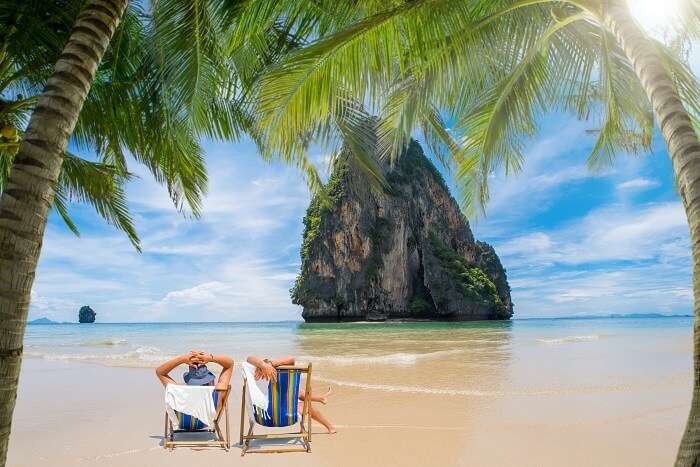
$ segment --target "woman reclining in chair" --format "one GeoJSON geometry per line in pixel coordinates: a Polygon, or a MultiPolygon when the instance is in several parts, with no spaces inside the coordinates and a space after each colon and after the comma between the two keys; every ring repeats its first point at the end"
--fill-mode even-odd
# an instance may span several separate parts
{"type": "MultiPolygon", "coordinates": [[[[256,380],[262,379],[276,381],[277,375],[276,367],[280,366],[295,365],[295,359],[291,356],[275,360],[263,359],[253,356],[249,356],[246,361],[254,366],[256,370],[254,375],[256,380]]],[[[309,404],[309,414],[312,419],[320,423],[325,427],[329,434],[335,434],[336,431],[333,425],[311,404],[309,404]]],[[[328,397],[331,393],[330,387],[327,392],[322,396],[311,396],[310,402],[319,402],[325,405],[328,401],[328,397]]],[[[299,395],[300,401],[304,401],[306,396],[305,391],[300,390],[299,395]]],[[[302,411],[302,402],[299,402],[299,410],[302,411]]]]}

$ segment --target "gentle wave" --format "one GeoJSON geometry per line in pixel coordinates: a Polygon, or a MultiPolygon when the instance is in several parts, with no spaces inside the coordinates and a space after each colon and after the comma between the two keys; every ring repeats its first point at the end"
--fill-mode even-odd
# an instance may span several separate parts
{"type": "MultiPolygon", "coordinates": [[[[51,347],[104,347],[119,346],[128,344],[128,340],[123,338],[105,338],[103,339],[99,339],[83,341],[67,341],[51,343],[51,347]]],[[[28,343],[25,347],[30,348],[43,348],[47,346],[45,343],[39,344],[28,343]]]]}
{"type": "Polygon", "coordinates": [[[568,336],[557,338],[541,338],[537,339],[538,342],[548,344],[559,344],[573,342],[580,342],[595,341],[600,339],[600,335],[576,335],[574,336],[568,336]]]}
{"type": "Polygon", "coordinates": [[[376,365],[376,364],[409,366],[415,364],[420,359],[427,359],[463,353],[466,351],[462,349],[456,349],[452,350],[448,350],[425,353],[398,353],[376,356],[339,356],[335,355],[327,356],[317,356],[303,355],[298,357],[298,360],[316,362],[322,362],[340,365],[376,365]]]}
{"type": "Polygon", "coordinates": [[[90,341],[81,342],[77,345],[84,346],[113,346],[124,345],[129,342],[125,339],[117,338],[108,338],[106,339],[102,339],[90,341]]]}
{"type": "Polygon", "coordinates": [[[340,386],[351,387],[362,389],[375,390],[390,392],[396,392],[416,394],[450,395],[455,396],[499,396],[504,393],[477,390],[459,389],[431,388],[416,386],[388,385],[378,384],[362,383],[351,381],[346,381],[327,378],[320,376],[314,376],[315,380],[340,386]]]}
{"type": "Polygon", "coordinates": [[[537,389],[537,388],[507,391],[491,390],[463,389],[434,388],[419,386],[390,385],[365,383],[328,378],[315,374],[314,380],[336,385],[360,389],[399,393],[456,396],[491,397],[518,396],[545,396],[594,394],[608,392],[625,392],[640,388],[667,387],[684,378],[670,378],[652,383],[628,382],[623,382],[600,385],[565,387],[545,389],[537,389]]]}
{"type": "Polygon", "coordinates": [[[101,363],[110,366],[145,367],[150,367],[171,357],[156,347],[144,346],[123,353],[101,354],[64,354],[49,352],[41,352],[31,351],[26,354],[29,357],[40,358],[53,361],[77,361],[101,363]]]}

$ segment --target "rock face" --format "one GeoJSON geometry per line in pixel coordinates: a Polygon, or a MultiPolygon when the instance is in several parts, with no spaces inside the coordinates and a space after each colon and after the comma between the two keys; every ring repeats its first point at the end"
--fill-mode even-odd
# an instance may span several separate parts
{"type": "Polygon", "coordinates": [[[79,323],[94,323],[95,321],[96,314],[92,308],[88,306],[82,306],[79,311],[79,323]]]}
{"type": "Polygon", "coordinates": [[[383,168],[391,189],[387,194],[372,189],[350,160],[340,158],[329,180],[326,197],[316,196],[311,202],[304,219],[305,229],[301,251],[302,263],[301,271],[291,292],[293,302],[303,306],[303,317],[307,322],[401,319],[461,320],[510,319],[513,310],[506,274],[493,248],[485,243],[474,240],[468,224],[439,173],[416,142],[412,142],[393,169],[383,168]]]}

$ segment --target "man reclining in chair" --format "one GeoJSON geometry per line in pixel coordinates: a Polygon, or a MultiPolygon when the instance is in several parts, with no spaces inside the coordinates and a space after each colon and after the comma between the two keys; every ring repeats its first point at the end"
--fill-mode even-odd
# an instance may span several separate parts
{"type": "MultiPolygon", "coordinates": [[[[256,370],[254,375],[256,380],[264,379],[265,380],[276,381],[277,375],[276,368],[280,366],[290,366],[295,365],[295,359],[291,356],[275,360],[263,359],[253,356],[249,356],[246,361],[254,366],[256,370]]],[[[315,420],[324,426],[329,434],[335,434],[336,431],[333,425],[310,403],[309,406],[309,414],[313,420],[315,420]]],[[[328,401],[328,397],[331,393],[330,387],[323,396],[311,396],[310,402],[319,402],[325,405],[328,401]]],[[[305,391],[300,390],[299,395],[300,401],[304,401],[306,396],[305,391]]],[[[302,411],[302,402],[299,402],[299,411],[302,411]]]]}
{"type": "Polygon", "coordinates": [[[217,389],[228,389],[233,372],[234,362],[230,357],[223,355],[216,355],[196,350],[192,350],[187,354],[179,356],[165,362],[156,369],[156,374],[164,387],[170,384],[179,384],[168,374],[174,369],[180,365],[184,364],[188,365],[188,370],[184,375],[184,381],[186,385],[195,385],[200,386],[215,385],[217,389]],[[222,370],[217,381],[215,376],[206,365],[209,363],[215,363],[221,366],[222,370]]]}
{"type": "Polygon", "coordinates": [[[166,421],[163,447],[173,449],[177,446],[191,445],[221,447],[228,450],[230,446],[228,426],[228,410],[227,402],[234,362],[231,358],[223,355],[215,355],[201,351],[191,351],[187,354],[179,356],[165,362],[156,369],[156,375],[165,388],[166,421]],[[215,433],[213,440],[176,440],[174,436],[176,432],[197,432],[208,431],[215,433]],[[181,364],[187,365],[188,369],[184,376],[185,385],[178,384],[169,373],[181,364]],[[215,375],[207,368],[207,363],[217,363],[223,368],[217,382],[215,375]],[[226,417],[225,431],[221,427],[219,422],[222,415],[226,417]]]}

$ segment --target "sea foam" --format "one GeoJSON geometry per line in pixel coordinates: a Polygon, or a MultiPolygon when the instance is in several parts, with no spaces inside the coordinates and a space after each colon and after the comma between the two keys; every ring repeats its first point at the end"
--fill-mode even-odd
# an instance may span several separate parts
{"type": "Polygon", "coordinates": [[[314,376],[314,380],[338,386],[342,386],[366,390],[399,393],[454,396],[489,397],[510,397],[515,396],[519,397],[526,396],[545,397],[563,395],[570,395],[593,394],[609,392],[626,392],[634,389],[660,387],[665,387],[672,383],[672,379],[650,383],[638,382],[615,382],[599,385],[580,385],[543,388],[533,387],[524,387],[507,390],[484,390],[464,388],[457,389],[438,387],[378,384],[327,378],[318,374],[314,376]]]}
{"type": "Polygon", "coordinates": [[[417,394],[449,395],[452,396],[466,396],[495,397],[503,394],[497,391],[486,391],[466,389],[433,388],[417,386],[391,385],[364,383],[327,378],[316,375],[313,379],[338,386],[342,386],[368,390],[417,394]]]}
{"type": "Polygon", "coordinates": [[[454,349],[452,350],[447,350],[424,353],[394,353],[385,355],[369,356],[364,355],[348,356],[331,355],[327,356],[319,356],[303,355],[298,357],[298,360],[316,362],[321,362],[339,365],[391,365],[408,366],[416,364],[418,360],[425,359],[438,358],[444,356],[457,354],[466,352],[462,349],[454,349]]]}
{"type": "Polygon", "coordinates": [[[104,346],[113,346],[124,345],[128,343],[127,339],[117,338],[107,338],[103,339],[93,340],[81,342],[77,345],[84,346],[95,346],[99,347],[104,346]]]}
{"type": "Polygon", "coordinates": [[[106,353],[100,354],[78,353],[63,353],[45,352],[31,351],[26,353],[28,357],[40,358],[53,361],[77,361],[99,363],[109,366],[142,367],[150,367],[171,357],[160,350],[159,348],[150,346],[142,346],[135,349],[119,353],[106,353]]]}
{"type": "Polygon", "coordinates": [[[599,340],[601,336],[593,334],[595,335],[581,335],[567,336],[556,338],[538,338],[537,341],[541,343],[548,344],[560,344],[574,342],[583,342],[599,340]]]}

